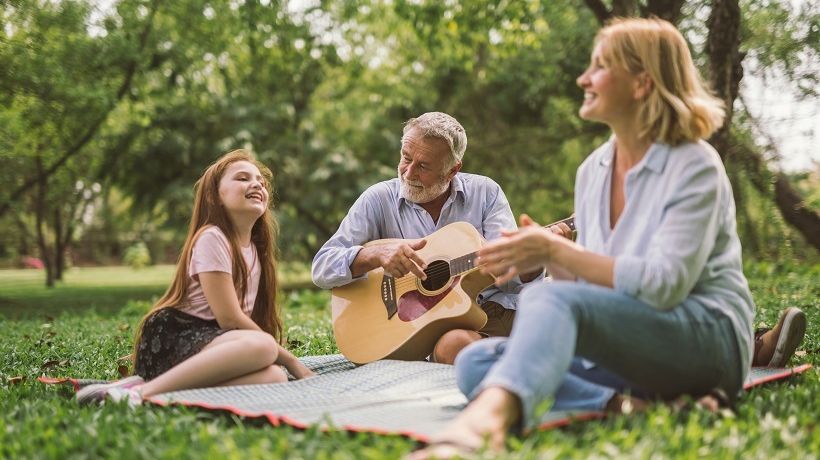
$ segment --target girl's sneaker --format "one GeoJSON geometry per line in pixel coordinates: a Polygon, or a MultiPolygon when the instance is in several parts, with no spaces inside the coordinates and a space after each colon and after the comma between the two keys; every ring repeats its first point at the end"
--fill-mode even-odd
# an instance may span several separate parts
{"type": "Polygon", "coordinates": [[[108,390],[106,394],[106,399],[118,403],[125,401],[128,405],[129,408],[134,408],[141,405],[143,400],[142,395],[139,388],[135,387],[127,388],[115,387],[108,390]]]}
{"type": "MultiPolygon", "coordinates": [[[[76,395],[77,402],[81,404],[101,403],[106,399],[110,399],[116,401],[125,400],[122,394],[144,383],[144,380],[139,376],[134,375],[111,383],[103,384],[95,384],[89,385],[79,390],[76,395]]],[[[139,401],[136,405],[141,404],[141,395],[139,401]]]]}

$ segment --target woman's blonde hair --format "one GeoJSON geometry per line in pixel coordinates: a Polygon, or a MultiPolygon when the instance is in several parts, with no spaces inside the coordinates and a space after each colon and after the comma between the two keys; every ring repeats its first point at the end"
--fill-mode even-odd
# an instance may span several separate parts
{"type": "MultiPolygon", "coordinates": [[[[224,233],[229,242],[232,258],[232,280],[237,293],[239,304],[243,305],[247,294],[249,269],[241,255],[237,233],[219,197],[219,184],[227,168],[235,162],[246,161],[256,165],[265,180],[265,188],[272,197],[272,174],[269,168],[256,160],[248,151],[240,149],[229,152],[210,165],[194,186],[195,194],[193,210],[186,239],[176,267],[176,272],[170,287],[142,320],[136,334],[134,350],[134,362],[136,362],[138,345],[141,338],[143,326],[148,316],[160,309],[169,307],[178,308],[188,303],[187,294],[191,280],[187,273],[194,245],[201,234],[210,226],[216,226],[224,233]]],[[[281,341],[283,328],[279,309],[276,302],[277,288],[276,258],[277,254],[276,238],[279,229],[269,206],[260,218],[254,223],[251,233],[251,241],[256,246],[257,258],[261,269],[260,280],[251,318],[262,330],[274,336],[277,341],[281,341]]]]}
{"type": "Polygon", "coordinates": [[[641,136],[673,145],[685,142],[708,138],[722,125],[724,117],[724,103],[710,93],[695,67],[687,43],[679,31],[669,22],[655,18],[615,18],[596,34],[595,44],[602,44],[600,51],[604,65],[617,67],[634,74],[645,72],[654,83],[639,111],[639,122],[642,127],[641,136]]]}

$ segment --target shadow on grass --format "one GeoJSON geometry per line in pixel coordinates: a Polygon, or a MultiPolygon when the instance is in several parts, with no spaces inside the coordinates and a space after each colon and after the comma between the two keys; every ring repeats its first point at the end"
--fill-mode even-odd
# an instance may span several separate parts
{"type": "Polygon", "coordinates": [[[74,314],[95,312],[103,316],[110,316],[118,313],[131,301],[145,301],[152,302],[165,291],[166,286],[145,286],[63,287],[53,288],[47,291],[37,292],[30,295],[0,295],[0,314],[9,319],[19,319],[41,317],[56,317],[62,314],[74,314]]]}
{"type": "MultiPolygon", "coordinates": [[[[146,302],[152,305],[165,291],[173,275],[173,266],[156,266],[140,270],[133,270],[127,267],[106,267],[78,268],[68,271],[65,282],[60,282],[52,288],[45,288],[42,272],[27,270],[0,270],[0,317],[11,319],[23,319],[55,317],[65,314],[73,315],[77,314],[94,313],[107,317],[118,314],[131,302],[146,302]]],[[[289,291],[297,289],[316,289],[308,277],[300,276],[290,276],[283,282],[282,291],[289,291]]]]}

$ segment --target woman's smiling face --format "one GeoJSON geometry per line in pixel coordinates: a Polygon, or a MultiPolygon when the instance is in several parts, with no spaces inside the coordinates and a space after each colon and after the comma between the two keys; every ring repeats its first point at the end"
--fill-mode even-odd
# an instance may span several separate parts
{"type": "Polygon", "coordinates": [[[634,115],[637,111],[639,100],[635,96],[637,78],[626,70],[611,66],[605,62],[603,54],[606,43],[603,39],[594,48],[589,67],[577,78],[576,82],[584,91],[584,98],[583,103],[579,110],[580,117],[586,120],[602,122],[610,126],[634,115]]]}

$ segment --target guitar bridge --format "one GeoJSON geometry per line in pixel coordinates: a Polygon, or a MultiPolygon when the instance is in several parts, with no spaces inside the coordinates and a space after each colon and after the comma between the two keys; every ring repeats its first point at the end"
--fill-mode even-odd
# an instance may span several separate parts
{"type": "Polygon", "coordinates": [[[398,311],[395,287],[395,278],[389,275],[384,275],[381,284],[381,296],[387,312],[388,320],[392,318],[398,311]]]}

